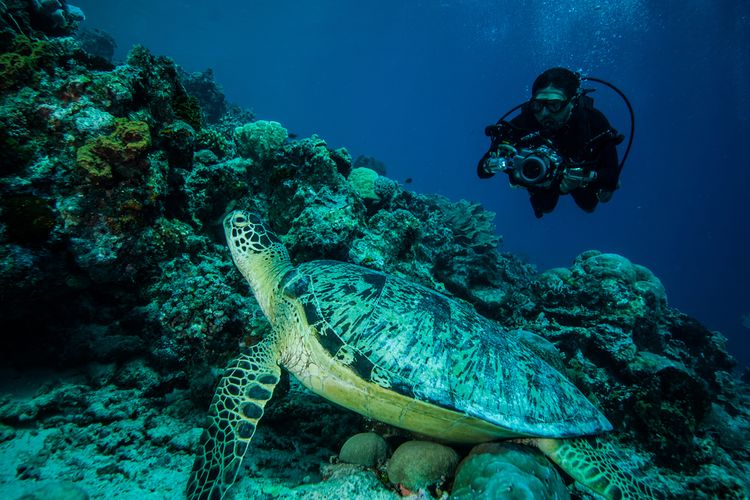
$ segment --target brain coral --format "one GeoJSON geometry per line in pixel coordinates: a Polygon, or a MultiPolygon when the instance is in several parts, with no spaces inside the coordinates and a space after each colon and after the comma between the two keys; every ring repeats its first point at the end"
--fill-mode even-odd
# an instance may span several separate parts
{"type": "Polygon", "coordinates": [[[381,200],[375,190],[375,183],[379,176],[378,173],[371,169],[364,167],[360,167],[352,169],[352,170],[348,178],[349,182],[357,193],[365,200],[371,200],[378,201],[381,200]]]}
{"type": "Polygon", "coordinates": [[[387,453],[387,443],[380,435],[371,432],[357,434],[349,438],[342,447],[339,456],[339,460],[344,463],[359,464],[368,467],[376,466],[384,461],[387,453]]]}
{"type": "Polygon", "coordinates": [[[470,454],[458,467],[451,498],[460,500],[465,499],[489,500],[494,499],[569,499],[570,497],[565,485],[557,472],[547,459],[539,452],[534,449],[510,443],[491,443],[475,447],[470,454]]]}
{"type": "Polygon", "coordinates": [[[426,441],[407,441],[396,449],[387,465],[387,474],[391,483],[399,484],[411,490],[416,490],[438,483],[452,475],[458,462],[458,455],[453,449],[438,443],[426,441]]]}

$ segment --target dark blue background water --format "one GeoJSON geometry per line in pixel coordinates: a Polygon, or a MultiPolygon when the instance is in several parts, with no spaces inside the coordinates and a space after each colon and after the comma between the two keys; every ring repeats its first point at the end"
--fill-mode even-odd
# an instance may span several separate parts
{"type": "MultiPolygon", "coordinates": [[[[73,0],[88,16],[87,26],[103,29],[117,38],[119,60],[135,42],[174,59],[190,72],[212,67],[229,100],[254,110],[259,118],[277,120],[302,137],[316,132],[333,147],[346,147],[353,155],[370,154],[386,162],[389,176],[397,180],[414,179],[411,189],[478,201],[497,214],[496,223],[507,250],[522,255],[541,269],[569,265],[577,254],[588,249],[619,253],[653,270],[666,286],[670,303],[730,338],[730,349],[743,363],[750,363],[750,330],[742,325],[741,315],[750,314],[750,147],[750,2],[697,0],[679,2],[564,0],[500,1],[495,0],[393,1],[357,2],[342,0],[127,1],[73,0]],[[488,145],[482,129],[511,107],[528,98],[531,83],[538,72],[560,64],[612,82],[626,93],[636,111],[637,129],[633,150],[622,176],[622,189],[593,215],[584,214],[565,196],[553,214],[536,221],[523,190],[511,190],[503,177],[481,182],[475,175],[476,162],[488,145]]],[[[626,108],[613,92],[601,87],[594,95],[597,105],[623,133],[630,127],[626,108]]]]}

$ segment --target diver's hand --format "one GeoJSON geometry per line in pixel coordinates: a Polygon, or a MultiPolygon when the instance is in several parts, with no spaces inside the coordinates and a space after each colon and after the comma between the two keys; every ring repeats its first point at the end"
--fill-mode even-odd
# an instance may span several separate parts
{"type": "Polygon", "coordinates": [[[582,182],[580,177],[570,176],[566,173],[563,177],[560,183],[559,189],[562,194],[566,194],[582,186],[582,182]]]}
{"type": "Polygon", "coordinates": [[[559,190],[562,194],[566,194],[576,189],[587,186],[590,182],[594,180],[596,176],[596,172],[585,172],[583,168],[579,167],[570,167],[564,171],[563,177],[560,183],[559,190]]]}
{"type": "Polygon", "coordinates": [[[493,174],[503,170],[507,167],[507,159],[499,154],[498,152],[494,152],[484,161],[483,168],[487,174],[488,173],[493,174]]]}

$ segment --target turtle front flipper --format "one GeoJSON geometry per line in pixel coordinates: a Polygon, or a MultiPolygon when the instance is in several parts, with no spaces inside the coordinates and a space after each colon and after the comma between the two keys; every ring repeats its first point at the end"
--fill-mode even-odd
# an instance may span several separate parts
{"type": "Polygon", "coordinates": [[[558,439],[529,438],[516,440],[536,447],[574,479],[588,488],[608,499],[626,500],[637,499],[661,499],[667,497],[655,482],[642,477],[637,477],[630,469],[626,468],[622,460],[613,450],[597,440],[592,441],[586,438],[558,439]]]}
{"type": "Polygon", "coordinates": [[[217,388],[209,409],[208,424],[202,435],[198,451],[187,486],[187,499],[192,500],[204,500],[222,499],[237,477],[244,456],[255,432],[256,426],[263,414],[263,410],[280,378],[280,371],[277,352],[270,341],[265,340],[250,348],[248,353],[244,353],[230,362],[217,388]]]}

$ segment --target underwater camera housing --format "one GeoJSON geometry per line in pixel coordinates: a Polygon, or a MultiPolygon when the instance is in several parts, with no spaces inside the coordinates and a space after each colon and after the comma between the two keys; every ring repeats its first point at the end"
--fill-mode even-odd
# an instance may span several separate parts
{"type": "Polygon", "coordinates": [[[526,186],[543,187],[549,187],[561,172],[562,163],[562,159],[557,152],[546,146],[542,146],[529,150],[522,149],[514,159],[511,175],[515,178],[518,183],[526,186]]]}
{"type": "Polygon", "coordinates": [[[507,144],[499,146],[497,154],[501,164],[501,170],[507,173],[520,185],[528,187],[548,188],[563,174],[563,159],[555,150],[547,146],[543,145],[532,148],[521,148],[517,149],[507,144]]]}

